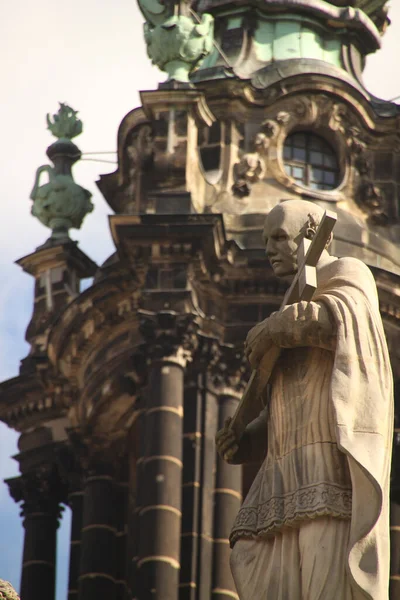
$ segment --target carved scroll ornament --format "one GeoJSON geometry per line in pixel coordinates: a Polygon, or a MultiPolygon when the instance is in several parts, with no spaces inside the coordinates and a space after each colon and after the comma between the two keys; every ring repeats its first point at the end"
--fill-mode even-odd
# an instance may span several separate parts
{"type": "Polygon", "coordinates": [[[267,115],[254,139],[252,152],[243,154],[239,162],[235,164],[233,169],[234,183],[232,187],[233,194],[238,198],[251,195],[251,186],[267,177],[276,180],[293,193],[327,201],[339,202],[353,198],[361,210],[366,213],[372,222],[382,224],[387,220],[384,195],[377,185],[371,180],[371,170],[369,144],[359,119],[350,106],[326,94],[306,96],[293,96],[284,100],[280,106],[281,110],[267,115]],[[308,131],[327,140],[336,152],[340,171],[341,180],[337,188],[330,190],[312,189],[295,181],[286,171],[283,157],[285,141],[288,135],[297,131],[308,131]]]}

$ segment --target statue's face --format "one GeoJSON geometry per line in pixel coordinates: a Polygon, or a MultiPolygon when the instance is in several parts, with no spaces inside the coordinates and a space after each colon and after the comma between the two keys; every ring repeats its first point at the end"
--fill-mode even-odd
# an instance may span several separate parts
{"type": "Polygon", "coordinates": [[[266,247],[266,252],[274,272],[277,276],[281,277],[293,275],[297,272],[297,254],[298,246],[302,237],[300,231],[302,222],[299,222],[298,214],[292,214],[288,211],[283,211],[278,207],[268,215],[266,220],[263,234],[266,247]]]}

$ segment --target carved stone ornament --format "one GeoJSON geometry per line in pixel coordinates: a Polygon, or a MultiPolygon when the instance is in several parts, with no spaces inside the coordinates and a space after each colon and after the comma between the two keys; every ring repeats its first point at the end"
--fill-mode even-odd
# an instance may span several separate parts
{"type": "Polygon", "coordinates": [[[386,225],[389,221],[389,217],[387,210],[385,198],[383,193],[379,186],[375,185],[368,177],[365,177],[359,187],[356,198],[361,208],[368,213],[369,219],[374,225],[386,225]]]}
{"type": "Polygon", "coordinates": [[[81,156],[80,150],[70,139],[82,133],[82,122],[76,117],[77,112],[65,104],[60,104],[60,108],[57,114],[53,115],[53,122],[47,114],[48,129],[59,139],[47,149],[47,154],[55,166],[43,165],[37,169],[34,185],[30,197],[33,201],[31,212],[44,225],[52,230],[51,240],[68,238],[68,229],[73,228],[80,228],[84,217],[94,209],[90,199],[92,194],[87,190],[74,182],[71,170],[72,166],[81,156]],[[45,172],[48,177],[48,182],[41,185],[41,177],[45,172]]]}
{"type": "Polygon", "coordinates": [[[49,131],[58,139],[68,139],[70,140],[82,133],[83,127],[82,121],[77,118],[78,111],[76,111],[66,104],[64,103],[59,103],[59,111],[51,117],[49,113],[47,114],[46,118],[49,131]]]}
{"type": "Polygon", "coordinates": [[[243,156],[240,162],[235,164],[233,171],[234,183],[232,187],[232,191],[235,196],[242,197],[249,196],[250,194],[252,184],[262,180],[266,172],[265,162],[257,151],[252,153],[248,153],[243,156]]]}
{"type": "Polygon", "coordinates": [[[33,513],[46,513],[54,516],[59,519],[63,510],[60,504],[66,502],[66,488],[59,476],[57,469],[54,465],[45,465],[18,477],[6,480],[11,496],[17,503],[22,502],[22,516],[26,517],[33,513]]]}
{"type": "Polygon", "coordinates": [[[173,311],[161,311],[157,313],[141,310],[139,313],[141,318],[140,331],[146,342],[146,350],[150,359],[155,358],[171,358],[183,363],[191,360],[192,354],[196,348],[198,343],[197,336],[198,325],[193,314],[178,314],[173,311]]]}
{"type": "Polygon", "coordinates": [[[214,25],[214,18],[208,14],[203,14],[201,22],[196,24],[191,16],[171,16],[154,26],[151,22],[146,22],[144,26],[144,33],[149,59],[162,70],[168,72],[168,80],[173,80],[184,83],[188,82],[190,73],[204,57],[210,53],[213,47],[214,25]]]}
{"type": "Polygon", "coordinates": [[[216,388],[224,390],[230,390],[235,393],[240,394],[242,393],[249,377],[249,364],[243,353],[243,349],[229,344],[220,344],[218,355],[210,366],[210,370],[213,384],[216,388]]]}
{"type": "Polygon", "coordinates": [[[90,199],[92,195],[89,191],[74,182],[71,174],[57,174],[55,169],[47,164],[37,169],[34,186],[31,192],[30,197],[33,201],[31,212],[33,216],[37,217],[41,223],[52,230],[52,239],[63,238],[68,236],[68,230],[71,228],[80,228],[84,218],[87,214],[93,210],[93,205],[90,199]],[[47,173],[49,181],[40,186],[40,180],[43,173],[47,173]]]}
{"type": "Polygon", "coordinates": [[[274,179],[296,195],[303,195],[320,200],[338,202],[347,200],[353,197],[361,209],[376,223],[385,221],[385,205],[382,193],[376,189],[372,190],[368,176],[371,171],[369,160],[368,141],[364,134],[360,118],[350,106],[326,94],[316,94],[311,96],[295,95],[286,98],[281,102],[279,112],[272,107],[266,112],[266,116],[253,142],[254,151],[243,156],[233,169],[234,182],[233,191],[236,197],[242,197],[251,193],[251,185],[265,178],[274,179]],[[327,139],[336,152],[341,181],[335,189],[329,190],[313,189],[297,182],[286,172],[283,156],[285,140],[293,131],[308,131],[327,139]]]}
{"type": "Polygon", "coordinates": [[[135,200],[140,197],[142,185],[142,177],[143,171],[150,167],[153,163],[154,151],[154,140],[152,128],[150,124],[143,124],[134,131],[130,140],[126,147],[126,170],[128,177],[129,185],[127,191],[132,199],[132,203],[133,209],[136,205],[135,200]]]}
{"type": "Polygon", "coordinates": [[[71,428],[69,431],[69,436],[71,455],[77,474],[84,476],[113,474],[119,476],[119,470],[123,468],[123,460],[126,450],[126,433],[122,431],[120,436],[100,435],[89,428],[71,428]]]}

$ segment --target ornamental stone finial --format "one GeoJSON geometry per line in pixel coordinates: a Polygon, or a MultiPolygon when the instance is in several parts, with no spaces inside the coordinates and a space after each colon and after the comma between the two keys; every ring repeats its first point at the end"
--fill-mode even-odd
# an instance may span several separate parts
{"type": "Polygon", "coordinates": [[[190,73],[212,50],[214,37],[214,18],[209,14],[203,14],[201,18],[196,19],[187,2],[180,2],[166,1],[161,3],[156,0],[138,0],[140,9],[145,17],[144,33],[149,59],[162,70],[168,73],[168,79],[184,83],[188,82],[190,73]]]}
{"type": "Polygon", "coordinates": [[[60,139],[68,139],[70,140],[82,133],[83,127],[82,121],[77,118],[78,111],[76,111],[64,103],[59,103],[60,108],[57,113],[53,115],[53,119],[52,121],[49,112],[46,116],[48,128],[54,136],[60,139]]]}
{"type": "Polygon", "coordinates": [[[70,140],[82,132],[82,121],[77,118],[77,112],[66,104],[60,103],[60,109],[51,119],[48,113],[47,118],[48,129],[58,138],[47,150],[47,155],[55,166],[43,165],[37,169],[34,186],[29,197],[33,200],[31,212],[41,223],[53,231],[49,241],[58,242],[69,239],[68,230],[72,228],[80,228],[85,216],[94,209],[90,199],[92,194],[87,190],[74,182],[71,169],[73,164],[82,157],[79,148],[70,140]],[[47,173],[49,181],[41,186],[41,178],[43,173],[47,173]]]}

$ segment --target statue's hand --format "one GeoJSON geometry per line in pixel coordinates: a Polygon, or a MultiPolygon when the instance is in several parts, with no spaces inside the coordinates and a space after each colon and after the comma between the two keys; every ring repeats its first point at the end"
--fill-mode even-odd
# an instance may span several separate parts
{"type": "Polygon", "coordinates": [[[240,440],[237,439],[235,434],[233,430],[229,428],[229,426],[232,418],[228,418],[225,422],[224,427],[217,432],[215,440],[217,450],[220,456],[227,462],[231,464],[235,463],[234,459],[237,452],[238,452],[240,440]]]}

